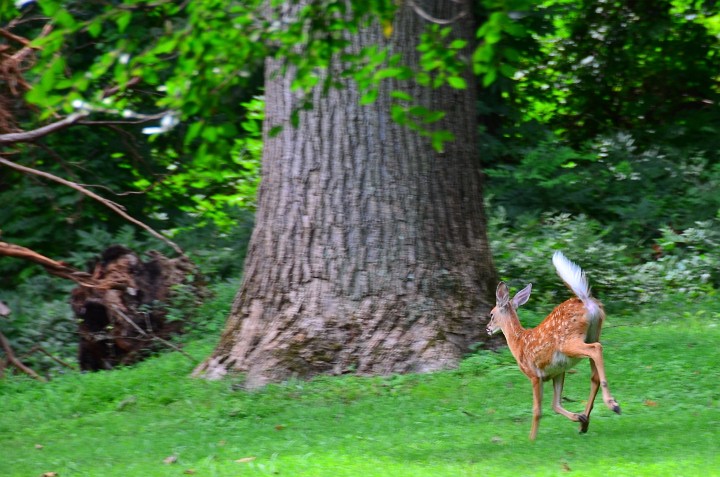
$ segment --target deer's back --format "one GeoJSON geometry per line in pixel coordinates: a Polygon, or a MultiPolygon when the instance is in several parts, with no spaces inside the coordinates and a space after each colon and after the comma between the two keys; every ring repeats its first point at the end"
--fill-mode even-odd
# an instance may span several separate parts
{"type": "Polygon", "coordinates": [[[523,337],[525,342],[521,368],[527,373],[531,373],[543,378],[548,379],[573,367],[580,360],[567,357],[558,351],[565,342],[579,339],[585,342],[594,342],[598,340],[600,328],[604,317],[601,304],[597,302],[601,313],[591,316],[581,300],[577,298],[572,298],[557,306],[538,326],[527,331],[523,337]]]}

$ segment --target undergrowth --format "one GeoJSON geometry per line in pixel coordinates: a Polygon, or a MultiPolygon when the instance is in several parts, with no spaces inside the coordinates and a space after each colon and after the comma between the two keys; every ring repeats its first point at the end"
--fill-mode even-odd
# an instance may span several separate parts
{"type": "Polygon", "coordinates": [[[595,296],[600,298],[611,308],[633,308],[661,300],[668,294],[678,292],[697,297],[714,293],[720,286],[720,254],[716,253],[720,245],[720,216],[712,220],[697,222],[694,226],[681,231],[675,231],[668,227],[662,229],[653,248],[639,249],[624,242],[615,242],[610,237],[610,230],[597,221],[583,215],[557,214],[546,213],[536,217],[527,217],[512,223],[501,209],[488,206],[490,214],[488,230],[495,263],[500,277],[518,288],[532,282],[535,297],[540,303],[558,301],[557,294],[565,292],[550,261],[554,251],[561,250],[586,271],[595,296]]]}
{"type": "MultiPolygon", "coordinates": [[[[563,300],[567,291],[561,284],[551,263],[554,250],[561,250],[587,272],[594,294],[604,301],[609,311],[633,309],[662,300],[667,294],[679,292],[693,297],[714,296],[720,288],[720,255],[715,252],[720,246],[720,218],[698,222],[692,227],[679,232],[667,227],[661,230],[653,248],[638,249],[625,242],[614,242],[609,229],[599,222],[584,215],[554,214],[549,213],[510,220],[502,207],[493,207],[490,200],[486,206],[489,212],[488,230],[491,248],[500,277],[516,289],[532,282],[534,295],[528,307],[563,300]]],[[[15,350],[30,367],[47,377],[65,373],[69,369],[54,358],[68,364],[76,363],[77,329],[66,299],[73,284],[47,275],[37,275],[27,279],[15,290],[0,290],[0,300],[8,304],[13,313],[2,321],[2,330],[15,350]]],[[[247,217],[225,235],[211,228],[186,232],[185,239],[197,245],[192,255],[205,277],[209,279],[213,297],[199,310],[195,309],[196,298],[177,288],[174,301],[162,305],[168,307],[168,318],[186,321],[188,334],[177,339],[179,344],[219,331],[223,326],[231,303],[239,285],[239,271],[246,248],[251,223],[247,217]]],[[[124,229],[115,236],[99,231],[83,235],[85,250],[99,250],[117,240],[142,250],[151,243],[136,240],[131,229],[124,229]]],[[[73,258],[78,266],[93,255],[78,253],[73,258]]]]}

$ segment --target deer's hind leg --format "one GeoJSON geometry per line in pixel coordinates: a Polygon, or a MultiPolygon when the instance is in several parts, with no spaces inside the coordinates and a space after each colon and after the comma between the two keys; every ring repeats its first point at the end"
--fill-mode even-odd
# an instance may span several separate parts
{"type": "Polygon", "coordinates": [[[581,426],[587,427],[587,409],[585,414],[579,414],[568,411],[562,407],[562,389],[563,391],[565,373],[561,373],[553,377],[553,387],[554,391],[552,407],[555,412],[564,416],[574,422],[581,422],[581,426]]]}
{"type": "MultiPolygon", "coordinates": [[[[597,377],[603,395],[603,399],[608,408],[618,414],[621,413],[620,406],[610,393],[605,372],[604,363],[602,353],[602,345],[599,343],[571,342],[565,344],[561,351],[570,357],[579,358],[587,357],[591,360],[594,368],[593,377],[597,372],[597,377]]],[[[594,396],[597,392],[594,382],[591,377],[591,395],[594,402],[594,396]]],[[[589,401],[586,410],[586,415],[592,408],[592,401],[589,401]]]]}

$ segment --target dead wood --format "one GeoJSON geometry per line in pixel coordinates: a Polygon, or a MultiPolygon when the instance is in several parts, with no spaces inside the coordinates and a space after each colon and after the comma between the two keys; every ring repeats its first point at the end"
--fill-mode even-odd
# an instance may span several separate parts
{"type": "MultiPolygon", "coordinates": [[[[78,286],[71,291],[70,305],[78,320],[79,344],[78,359],[82,370],[110,369],[118,365],[129,365],[142,359],[159,346],[171,348],[193,359],[169,340],[183,331],[183,321],[167,319],[168,309],[177,287],[186,287],[195,299],[197,305],[204,295],[204,288],[199,282],[194,264],[185,256],[170,259],[156,251],[147,252],[149,259],[144,261],[129,248],[119,245],[112,246],[104,251],[93,266],[91,272],[83,272],[60,261],[53,260],[25,247],[0,241],[0,255],[24,259],[39,264],[50,274],[74,281],[78,286]]],[[[5,339],[2,344],[10,364],[33,377],[38,375],[22,364],[15,356],[5,339]]]]}
{"type": "Polygon", "coordinates": [[[3,364],[0,368],[0,378],[4,369],[9,365],[11,365],[20,371],[37,380],[42,381],[46,380],[30,368],[23,364],[15,355],[9,342],[2,332],[0,332],[0,345],[6,356],[7,365],[3,364]]]}
{"type": "Polygon", "coordinates": [[[42,266],[50,274],[63,278],[71,280],[83,286],[92,287],[97,285],[91,279],[91,274],[74,268],[61,261],[56,261],[40,254],[30,249],[14,244],[4,242],[0,242],[0,256],[7,256],[27,260],[42,266]]]}
{"type": "Polygon", "coordinates": [[[149,260],[143,261],[132,250],[117,244],[105,250],[92,271],[91,278],[96,287],[79,286],[72,290],[70,302],[79,324],[78,328],[80,337],[79,360],[81,369],[86,370],[110,369],[118,365],[128,365],[141,360],[160,345],[182,351],[169,340],[175,335],[182,333],[183,322],[167,320],[167,307],[177,286],[190,287],[190,292],[199,299],[203,296],[202,286],[195,281],[195,266],[184,256],[170,260],[158,252],[148,252],[149,260]]]}
{"type": "Polygon", "coordinates": [[[72,364],[68,363],[57,357],[48,351],[43,347],[39,345],[35,345],[29,349],[26,353],[24,353],[22,357],[26,357],[38,352],[46,356],[53,361],[64,367],[75,370],[78,368],[72,364]]]}
{"type": "MultiPolygon", "coordinates": [[[[27,107],[22,97],[31,87],[25,77],[25,72],[34,65],[35,61],[34,51],[38,48],[32,46],[31,41],[12,32],[7,28],[0,28],[0,36],[9,41],[0,45],[0,133],[14,133],[19,131],[17,124],[18,109],[22,109],[27,107]]],[[[49,22],[43,28],[37,38],[44,37],[52,31],[52,26],[49,22]]]]}

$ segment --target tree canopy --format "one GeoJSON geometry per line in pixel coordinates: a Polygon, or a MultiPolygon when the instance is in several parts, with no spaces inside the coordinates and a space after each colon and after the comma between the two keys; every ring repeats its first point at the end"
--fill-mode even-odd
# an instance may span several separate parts
{"type": "MultiPolygon", "coordinates": [[[[320,80],[326,89],[338,86],[338,78],[321,74],[334,54],[342,54],[347,66],[341,75],[353,77],[365,92],[360,102],[371,105],[381,80],[399,77],[434,86],[468,87],[459,72],[470,65],[480,77],[481,113],[492,142],[504,144],[505,154],[493,154],[486,163],[502,168],[521,159],[517,146],[552,140],[578,154],[602,137],[630,134],[635,142],[686,146],[689,142],[711,140],[702,130],[717,125],[718,14],[710,2],[592,2],[561,0],[496,2],[487,0],[475,3],[479,44],[470,59],[456,54],[464,45],[462,40],[446,41],[452,19],[431,19],[417,43],[423,59],[420,71],[412,72],[399,58],[376,46],[350,55],[345,35],[378,16],[391,37],[394,1],[352,2],[329,0],[307,2],[293,22],[285,24],[259,1],[150,2],[130,0],[108,4],[56,0],[16,2],[1,9],[5,48],[16,55],[4,57],[4,106],[4,132],[33,129],[75,113],[88,113],[69,135],[45,137],[38,146],[16,145],[13,152],[25,163],[74,174],[81,183],[96,183],[123,195],[122,202],[128,209],[176,228],[189,213],[195,222],[213,221],[227,227],[226,206],[253,208],[261,145],[262,97],[262,62],[272,55],[297,69],[293,88],[308,91],[320,80]],[[70,139],[71,134],[82,134],[82,143],[70,139]]],[[[77,214],[80,198],[71,191],[33,187],[23,181],[13,202],[16,210],[28,207],[28,199],[53,193],[53,205],[74,222],[90,215],[112,223],[110,216],[86,203],[94,213],[77,214]]],[[[440,119],[438,113],[417,107],[410,98],[397,91],[394,119],[433,135],[433,144],[439,148],[450,136],[428,125],[440,119]]],[[[5,234],[28,233],[32,224],[15,224],[14,214],[3,221],[5,234]]],[[[582,163],[581,159],[558,164],[528,165],[522,168],[556,170],[559,166],[582,163]]],[[[38,226],[28,239],[38,243],[47,240],[38,226]]],[[[19,214],[41,220],[43,207],[19,214]]],[[[618,161],[621,169],[636,161],[618,161]]]]}

